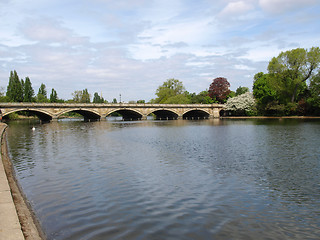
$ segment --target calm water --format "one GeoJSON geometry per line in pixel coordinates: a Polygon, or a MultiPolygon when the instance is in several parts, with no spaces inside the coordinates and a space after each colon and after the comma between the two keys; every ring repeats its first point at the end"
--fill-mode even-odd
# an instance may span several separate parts
{"type": "Polygon", "coordinates": [[[65,121],[41,125],[35,124],[36,130],[31,130],[33,124],[24,122],[10,122],[8,138],[10,150],[18,178],[39,219],[48,239],[199,239],[320,239],[320,120],[288,120],[216,120],[194,121],[179,120],[173,121],[107,122],[90,122],[65,121]]]}

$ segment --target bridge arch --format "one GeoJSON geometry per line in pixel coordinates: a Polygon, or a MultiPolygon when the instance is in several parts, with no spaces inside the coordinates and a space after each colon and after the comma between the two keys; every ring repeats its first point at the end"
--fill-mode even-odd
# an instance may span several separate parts
{"type": "Polygon", "coordinates": [[[171,109],[166,109],[162,108],[164,109],[159,109],[153,110],[146,115],[153,114],[155,115],[157,120],[166,120],[164,119],[171,120],[177,119],[179,118],[179,114],[175,111],[171,109]]]}
{"type": "Polygon", "coordinates": [[[194,109],[186,111],[183,115],[183,119],[195,120],[202,119],[208,119],[210,117],[210,113],[209,112],[202,109],[201,110],[199,109],[194,109]]]}
{"type": "Polygon", "coordinates": [[[114,109],[110,111],[105,114],[106,117],[114,113],[118,113],[123,116],[123,120],[138,120],[143,118],[143,114],[138,111],[134,109],[127,108],[123,109],[124,108],[117,108],[119,109],[114,109]]]}
{"type": "Polygon", "coordinates": [[[71,112],[75,112],[83,116],[85,121],[92,120],[99,120],[101,117],[99,113],[91,109],[79,108],[74,108],[72,109],[68,109],[59,113],[57,117],[58,118],[62,116],[64,114],[71,112]]]}
{"type": "Polygon", "coordinates": [[[6,112],[4,112],[3,111],[2,116],[4,119],[8,117],[8,115],[12,113],[24,111],[27,112],[32,113],[38,117],[41,121],[51,121],[53,117],[50,113],[46,111],[41,109],[25,108],[19,108],[17,109],[10,110],[6,112]]]}

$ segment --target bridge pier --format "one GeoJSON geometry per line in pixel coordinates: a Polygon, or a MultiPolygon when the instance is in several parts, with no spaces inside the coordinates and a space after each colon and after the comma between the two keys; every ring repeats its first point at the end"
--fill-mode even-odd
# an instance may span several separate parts
{"type": "MultiPolygon", "coordinates": [[[[220,118],[220,110],[222,109],[215,108],[214,107],[213,112],[212,118],[220,118]]],[[[211,119],[211,114],[210,117],[211,119]]]]}
{"type": "Polygon", "coordinates": [[[54,116],[56,117],[52,117],[51,122],[58,122],[58,117],[54,116]]]}
{"type": "Polygon", "coordinates": [[[147,120],[147,115],[142,115],[141,120],[147,120]]]}

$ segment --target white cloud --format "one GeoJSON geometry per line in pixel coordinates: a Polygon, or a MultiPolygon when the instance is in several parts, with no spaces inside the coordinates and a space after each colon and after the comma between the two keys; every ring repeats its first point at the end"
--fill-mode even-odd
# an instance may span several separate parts
{"type": "Polygon", "coordinates": [[[293,10],[297,9],[298,10],[302,8],[314,5],[318,3],[318,1],[316,0],[259,0],[259,3],[261,7],[263,10],[273,14],[279,14],[293,10]]]}
{"type": "Polygon", "coordinates": [[[256,70],[254,68],[246,65],[241,64],[237,64],[233,67],[235,67],[235,69],[242,70],[251,70],[249,71],[254,70],[256,70]]]}
{"type": "Polygon", "coordinates": [[[254,8],[254,6],[250,3],[243,1],[235,1],[237,2],[232,2],[228,3],[226,7],[220,12],[219,16],[225,18],[230,18],[241,15],[245,14],[251,10],[255,9],[254,8]]]}
{"type": "Polygon", "coordinates": [[[83,43],[87,38],[76,36],[72,30],[62,27],[62,23],[53,20],[48,18],[29,18],[24,21],[24,24],[20,27],[21,31],[24,37],[32,41],[37,41],[47,43],[66,43],[75,45],[83,43]]]}
{"type": "Polygon", "coordinates": [[[120,1],[104,0],[84,1],[80,4],[76,1],[64,1],[34,0],[0,2],[1,21],[0,26],[0,85],[5,87],[11,70],[17,70],[20,78],[29,76],[36,92],[42,82],[46,84],[48,91],[53,87],[57,90],[59,97],[66,99],[70,98],[73,91],[87,88],[91,94],[97,91],[110,101],[121,93],[124,101],[142,99],[148,100],[154,98],[157,87],[169,78],[176,78],[182,81],[189,92],[199,92],[206,89],[215,77],[223,76],[227,77],[234,91],[239,85],[251,87],[253,75],[258,72],[265,71],[269,60],[281,52],[297,46],[307,48],[319,44],[319,3],[313,11],[310,7],[316,1],[308,0],[299,1],[292,0],[289,5],[288,1],[262,0],[201,0],[197,1],[171,0],[126,0],[120,1]],[[275,19],[274,15],[277,11],[282,12],[275,19]],[[300,9],[292,14],[291,10],[300,9]]]}

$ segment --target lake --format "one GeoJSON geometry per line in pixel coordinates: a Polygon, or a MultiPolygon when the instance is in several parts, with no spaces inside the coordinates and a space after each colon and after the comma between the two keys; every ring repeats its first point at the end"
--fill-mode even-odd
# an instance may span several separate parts
{"type": "Polygon", "coordinates": [[[88,122],[65,120],[41,125],[35,122],[21,121],[13,121],[9,123],[8,136],[9,149],[19,183],[31,204],[48,239],[95,239],[248,239],[320,239],[320,120],[284,119],[249,119],[245,120],[215,119],[199,121],[176,120],[172,121],[136,121],[130,122],[120,121],[88,122]]]}

